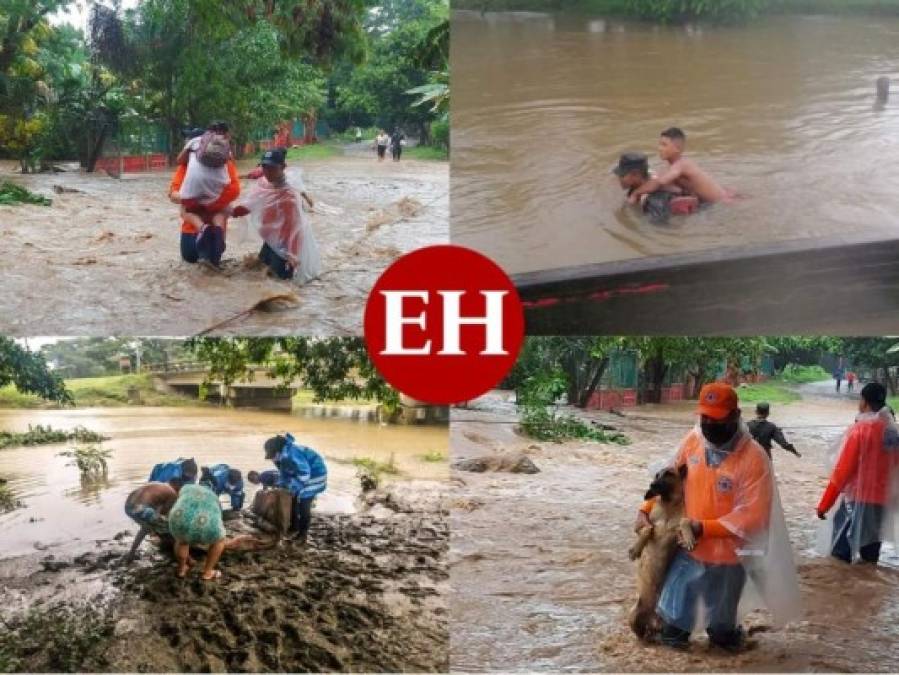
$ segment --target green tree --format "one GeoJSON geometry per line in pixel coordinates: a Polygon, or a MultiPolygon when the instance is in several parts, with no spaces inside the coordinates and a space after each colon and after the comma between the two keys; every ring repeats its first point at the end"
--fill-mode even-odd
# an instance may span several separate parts
{"type": "Polygon", "coordinates": [[[10,338],[0,337],[0,386],[13,384],[18,391],[37,395],[45,399],[64,404],[72,403],[72,398],[59,375],[52,371],[43,357],[19,345],[10,338]]]}
{"type": "Polygon", "coordinates": [[[364,64],[356,66],[344,63],[335,69],[330,80],[331,100],[330,118],[338,128],[345,128],[351,124],[374,125],[389,129],[400,126],[417,135],[425,144],[430,138],[430,125],[442,115],[442,104],[435,112],[433,104],[438,98],[428,100],[429,105],[415,106],[416,100],[430,95],[423,91],[409,92],[433,84],[445,84],[446,56],[441,50],[448,47],[443,27],[448,25],[448,7],[445,0],[405,0],[379,4],[372,9],[366,27],[370,43],[369,56],[364,64]]]}
{"type": "Polygon", "coordinates": [[[842,348],[839,353],[849,358],[854,367],[870,370],[875,379],[883,383],[889,390],[890,394],[895,396],[899,390],[899,352],[891,350],[895,343],[895,338],[883,337],[850,337],[842,339],[842,348]]]}
{"type": "Polygon", "coordinates": [[[399,394],[385,382],[368,357],[362,338],[328,338],[286,337],[282,338],[195,338],[188,343],[198,358],[210,365],[209,380],[218,379],[228,383],[247,377],[252,365],[268,365],[273,376],[280,378],[286,384],[298,379],[313,392],[315,400],[370,399],[378,401],[388,409],[392,409],[398,404],[399,394]]]}

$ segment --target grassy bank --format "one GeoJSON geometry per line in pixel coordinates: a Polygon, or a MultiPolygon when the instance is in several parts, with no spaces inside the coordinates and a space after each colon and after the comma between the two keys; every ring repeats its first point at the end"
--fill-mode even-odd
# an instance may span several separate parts
{"type": "Polygon", "coordinates": [[[766,401],[770,403],[788,403],[801,399],[800,395],[783,383],[773,381],[762,383],[741,385],[737,390],[738,396],[741,403],[755,403],[761,401],[766,401]]]}
{"type": "MultiPolygon", "coordinates": [[[[173,394],[161,393],[154,390],[150,375],[124,375],[89,378],[70,379],[65,381],[77,407],[110,407],[130,405],[161,406],[179,406],[200,404],[196,399],[173,394]]],[[[26,409],[55,408],[60,407],[36,396],[20,393],[11,386],[0,388],[0,408],[21,408],[26,409]]]]}
{"type": "Polygon", "coordinates": [[[336,145],[324,142],[292,148],[287,151],[287,161],[296,160],[303,161],[329,159],[343,154],[342,150],[336,145]]]}
{"type": "Polygon", "coordinates": [[[403,158],[428,161],[449,161],[449,153],[443,149],[430,146],[414,146],[403,149],[403,158]]]}

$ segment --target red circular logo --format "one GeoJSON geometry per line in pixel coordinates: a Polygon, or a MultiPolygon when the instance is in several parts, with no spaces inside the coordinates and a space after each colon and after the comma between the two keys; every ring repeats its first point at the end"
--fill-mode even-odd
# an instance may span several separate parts
{"type": "Polygon", "coordinates": [[[389,384],[416,400],[434,404],[451,404],[475,398],[496,385],[508,373],[516,359],[524,336],[524,318],[520,299],[510,279],[498,265],[477,251],[454,245],[440,245],[418,249],[400,258],[384,271],[370,292],[365,311],[364,328],[369,357],[389,384]]]}

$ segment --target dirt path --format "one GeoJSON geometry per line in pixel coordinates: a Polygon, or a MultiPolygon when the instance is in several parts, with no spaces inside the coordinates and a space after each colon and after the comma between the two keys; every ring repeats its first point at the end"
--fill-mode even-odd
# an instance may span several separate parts
{"type": "MultiPolygon", "coordinates": [[[[166,198],[169,173],[128,175],[119,181],[104,175],[86,175],[73,172],[24,176],[12,173],[11,163],[0,166],[0,180],[10,180],[53,198],[53,206],[0,206],[0,264],[4,271],[4,293],[0,305],[0,333],[19,336],[42,334],[106,335],[111,334],[185,335],[198,333],[238,315],[271,294],[294,293],[298,299],[296,307],[272,313],[256,312],[223,325],[214,332],[224,334],[360,334],[363,305],[373,281],[398,255],[420,246],[448,242],[448,164],[443,162],[377,162],[367,156],[349,156],[301,163],[306,186],[318,205],[312,220],[323,258],[324,276],[303,287],[271,279],[243,261],[259,250],[259,239],[236,219],[230,228],[223,275],[210,272],[180,261],[177,210],[166,198]]],[[[252,181],[243,181],[245,191],[252,181]]]]}
{"type": "Polygon", "coordinates": [[[825,453],[856,414],[854,401],[810,396],[792,404],[774,406],[772,417],[803,454],[801,459],[775,449],[774,463],[800,578],[804,618],[775,631],[766,612],[753,612],[745,622],[754,633],[749,650],[735,656],[711,649],[702,637],[685,653],[639,644],[624,622],[634,596],[634,568],[627,558],[635,511],[650,479],[646,464],[669,454],[692,423],[691,403],[628,410],[625,418],[602,414],[587,415],[622,429],[632,440],[631,446],[535,443],[516,434],[508,406],[489,399],[476,402],[480,410],[455,410],[451,430],[454,459],[508,451],[523,451],[541,470],[537,475],[453,472],[460,484],[451,518],[452,643],[451,667],[462,670],[693,671],[896,671],[899,661],[895,648],[899,618],[899,558],[893,550],[878,568],[846,567],[817,553],[814,508],[825,484],[825,453]]]}
{"type": "MultiPolygon", "coordinates": [[[[0,581],[6,590],[0,617],[21,632],[21,610],[27,606],[46,624],[49,616],[55,620],[47,634],[37,638],[40,649],[16,655],[18,670],[56,670],[66,663],[76,670],[103,670],[116,672],[219,671],[445,671],[448,667],[448,640],[446,612],[448,527],[444,512],[440,509],[399,513],[380,508],[363,515],[322,514],[313,518],[309,545],[304,548],[289,542],[272,550],[249,553],[226,552],[219,566],[224,575],[217,583],[203,583],[196,573],[181,581],[175,577],[172,561],[145,544],[142,560],[125,569],[118,563],[131,538],[122,533],[74,557],[33,556],[0,562],[0,581]]],[[[0,639],[0,666],[4,656],[0,639]]],[[[426,488],[433,495],[433,483],[426,488]]]]}

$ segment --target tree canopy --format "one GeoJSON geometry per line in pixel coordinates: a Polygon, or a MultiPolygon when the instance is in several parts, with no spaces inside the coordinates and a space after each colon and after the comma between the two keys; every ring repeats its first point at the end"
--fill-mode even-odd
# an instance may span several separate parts
{"type": "Polygon", "coordinates": [[[63,404],[72,403],[72,398],[59,375],[52,371],[43,357],[18,344],[10,338],[0,337],[0,387],[12,384],[19,392],[34,394],[48,400],[63,404]]]}

